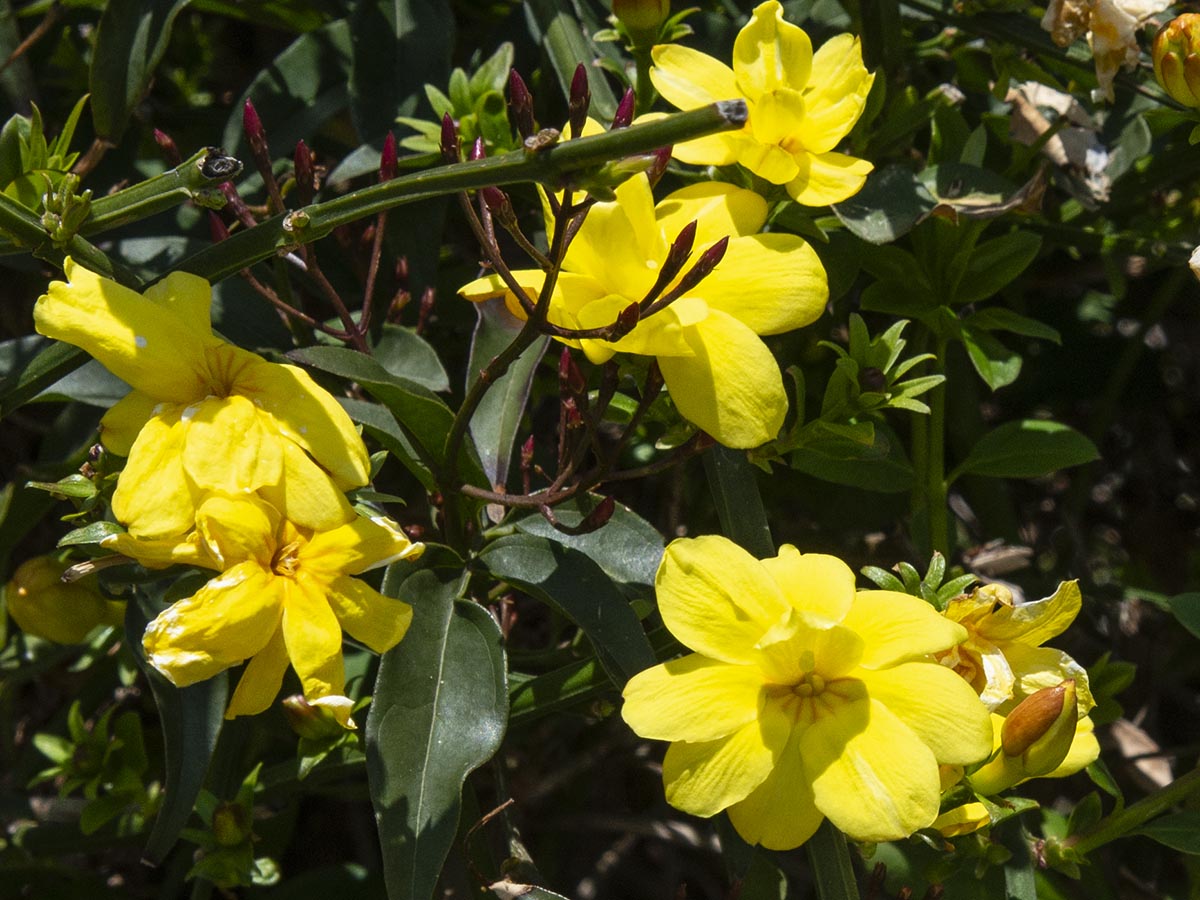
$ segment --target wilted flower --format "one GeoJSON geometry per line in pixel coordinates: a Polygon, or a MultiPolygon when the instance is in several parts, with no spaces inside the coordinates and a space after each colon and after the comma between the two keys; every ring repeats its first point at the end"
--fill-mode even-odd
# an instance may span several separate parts
{"type": "Polygon", "coordinates": [[[810,39],[802,29],[783,20],[783,6],[774,0],[758,5],[735,39],[732,68],[701,52],[676,45],[654,47],[651,77],[656,89],[670,102],[684,111],[725,99],[743,98],[749,109],[749,121],[740,131],[726,132],[677,145],[673,154],[683,162],[706,165],[741,164],[769,182],[785,185],[790,196],[799,203],[817,207],[843,200],[859,191],[873,166],[869,162],[833,151],[860,118],[874,78],[864,67],[859,40],[847,33],[833,37],[814,54],[810,39]]]}
{"type": "MultiPolygon", "coordinates": [[[[655,356],[679,413],[729,447],[753,448],[775,437],[784,420],[788,404],[778,364],[759,336],[786,332],[813,322],[823,311],[828,292],[824,269],[814,251],[799,237],[781,233],[756,234],[767,219],[768,205],[756,193],[713,181],[696,184],[672,193],[655,206],[647,176],[638,174],[617,187],[615,201],[595,204],[570,244],[550,302],[549,323],[573,329],[599,328],[614,323],[620,314],[642,301],[654,288],[674,242],[690,223],[695,223],[694,246],[698,256],[713,249],[719,240],[729,236],[727,249],[714,270],[672,302],[639,317],[633,330],[618,339],[564,339],[564,343],[581,348],[593,363],[605,362],[618,351],[655,356]]],[[[503,295],[512,314],[525,319],[526,313],[499,275],[494,274],[460,288],[461,295],[475,301],[503,295]]],[[[512,272],[527,294],[536,298],[546,278],[541,269],[512,272]]],[[[677,274],[661,293],[668,294],[681,280],[677,274]]]]}
{"type": "Polygon", "coordinates": [[[987,757],[991,739],[987,713],[967,684],[929,656],[963,640],[964,630],[910,595],[886,591],[855,591],[853,572],[837,558],[783,547],[778,557],[759,561],[723,537],[675,540],[668,548],[656,579],[659,609],[670,632],[696,652],[639,673],[626,685],[623,717],[642,736],[671,741],[662,767],[668,802],[688,812],[705,817],[726,809],[741,837],[772,849],[791,849],[807,840],[825,817],[854,839],[873,841],[898,839],[934,822],[939,808],[939,763],[971,764],[987,757]]]}
{"type": "MultiPolygon", "coordinates": [[[[245,499],[214,495],[203,501],[195,517],[201,544],[219,574],[189,598],[174,603],[148,625],[143,642],[149,661],[177,686],[188,686],[249,660],[226,713],[228,717],[261,712],[275,699],[290,661],[299,676],[308,703],[329,709],[344,726],[354,727],[349,718],[352,702],[344,693],[342,631],[376,652],[385,652],[401,640],[412,617],[408,604],[388,598],[353,576],[400,559],[418,557],[425,547],[410,542],[394,523],[384,518],[358,518],[333,530],[313,532],[282,518],[271,506],[245,499]]],[[[116,535],[102,541],[103,546],[152,565],[194,552],[195,540],[187,541],[182,550],[172,549],[171,542],[116,535]]]]}
{"type": "Polygon", "coordinates": [[[998,584],[984,585],[971,594],[952,599],[945,608],[944,616],[966,627],[968,638],[941,655],[942,664],[951,666],[971,684],[989,709],[996,710],[1009,701],[1017,702],[1044,688],[1054,687],[1069,679],[1074,680],[1081,716],[1094,706],[1085,669],[1066,653],[1040,645],[1064,631],[1075,620],[1083,601],[1076,582],[1063,582],[1052,597],[1016,606],[1009,590],[998,584]]]}
{"type": "Polygon", "coordinates": [[[37,556],[19,566],[6,586],[5,597],[8,612],[24,632],[60,644],[80,643],[98,625],[119,625],[123,620],[124,604],[108,600],[98,590],[95,577],[90,575],[67,584],[62,581],[62,576],[69,564],[53,556],[37,556]]]}
{"type": "Polygon", "coordinates": [[[111,452],[129,457],[113,497],[113,513],[135,535],[164,538],[183,535],[192,528],[197,506],[209,492],[243,495],[257,492],[300,526],[323,530],[348,522],[354,515],[342,492],[367,483],[370,463],[364,446],[346,412],[300,368],[268,362],[213,335],[210,320],[211,289],[205,279],[177,271],[140,294],[87,270],[69,258],[64,263],[67,282],[53,282],[34,308],[35,325],[40,333],[81,347],[135,389],[103,416],[100,437],[111,452]]]}
{"type": "Polygon", "coordinates": [[[1166,9],[1171,0],[1050,0],[1040,26],[1050,33],[1055,43],[1062,47],[1068,46],[1086,32],[1089,45],[1092,49],[1098,84],[1097,95],[1110,101],[1114,100],[1113,80],[1119,68],[1133,69],[1138,63],[1139,51],[1136,34],[1138,29],[1152,16],[1166,9]]]}

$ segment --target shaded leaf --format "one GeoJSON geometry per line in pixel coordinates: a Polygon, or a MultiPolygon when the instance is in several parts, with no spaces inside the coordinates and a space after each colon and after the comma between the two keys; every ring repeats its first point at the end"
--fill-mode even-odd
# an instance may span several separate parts
{"type": "Polygon", "coordinates": [[[621,688],[630,677],[655,663],[655,656],[636,615],[626,599],[597,563],[583,553],[546,538],[521,534],[501,538],[486,547],[478,558],[494,577],[518,587],[537,599],[559,610],[580,628],[590,640],[600,661],[616,685],[621,688]]]}
{"type": "Polygon", "coordinates": [[[1090,462],[1099,458],[1098,450],[1090,439],[1066,425],[1051,421],[1027,419],[1003,424],[987,434],[973,446],[967,457],[953,474],[970,474],[1014,478],[1034,478],[1065,468],[1090,462]]]}
{"type": "Polygon", "coordinates": [[[994,295],[1017,278],[1034,260],[1041,248],[1042,240],[1039,235],[1026,231],[1016,231],[1009,234],[979,244],[971,254],[965,273],[955,292],[954,303],[965,304],[983,300],[994,295]]]}
{"type": "Polygon", "coordinates": [[[447,854],[455,838],[461,806],[461,790],[466,776],[496,753],[503,735],[508,711],[505,658],[499,628],[487,612],[473,603],[457,601],[466,581],[460,570],[443,578],[431,570],[421,570],[400,582],[397,569],[386,576],[383,591],[413,604],[413,621],[405,640],[383,656],[366,727],[367,772],[380,835],[388,896],[412,900],[431,897],[447,854]]]}
{"type": "Polygon", "coordinates": [[[888,244],[907,233],[933,210],[937,202],[925,186],[907,166],[891,165],[871,173],[860,191],[846,200],[832,206],[832,210],[840,221],[856,236],[873,244],[888,244]]]}
{"type": "Polygon", "coordinates": [[[881,423],[866,423],[865,440],[855,440],[842,433],[831,430],[819,419],[805,429],[817,436],[809,439],[789,456],[789,463],[792,468],[825,481],[885,493],[903,492],[912,488],[913,470],[895,433],[881,423]]]}
{"type": "Polygon", "coordinates": [[[1144,835],[1170,848],[1186,854],[1195,855],[1200,854],[1200,811],[1187,810],[1157,818],[1131,833],[1144,835]]]}
{"type": "Polygon", "coordinates": [[[961,337],[971,362],[976,371],[993,391],[1008,385],[1015,381],[1020,373],[1022,362],[1020,354],[1010,349],[988,332],[973,328],[965,321],[961,328],[961,337]]]}
{"type": "Polygon", "coordinates": [[[409,379],[433,391],[449,391],[449,378],[434,348],[413,329],[388,323],[384,325],[379,343],[373,348],[375,359],[391,374],[409,379]]]}
{"type": "Polygon", "coordinates": [[[15,348],[14,355],[8,356],[0,348],[0,363],[4,368],[5,376],[0,385],[0,419],[6,416],[44,390],[77,369],[89,360],[88,355],[76,347],[63,343],[55,342],[43,348],[43,339],[39,336],[31,336],[4,343],[1,348],[15,348]],[[16,368],[9,368],[10,362],[16,368]]]}
{"type": "Polygon", "coordinates": [[[1196,637],[1200,639],[1200,592],[1190,592],[1171,597],[1168,602],[1169,608],[1179,622],[1196,637]]]}
{"type": "Polygon", "coordinates": [[[1004,307],[991,307],[974,313],[964,320],[971,328],[989,331],[1005,331],[1028,337],[1047,340],[1062,345],[1061,336],[1057,330],[1036,319],[1024,316],[1004,307]]]}

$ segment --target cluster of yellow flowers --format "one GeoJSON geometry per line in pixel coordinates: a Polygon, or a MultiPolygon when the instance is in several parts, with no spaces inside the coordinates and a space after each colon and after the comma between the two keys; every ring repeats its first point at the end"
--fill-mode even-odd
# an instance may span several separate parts
{"type": "Polygon", "coordinates": [[[1047,600],[1016,607],[988,589],[953,602],[943,616],[919,598],[886,590],[855,591],[853,572],[838,558],[783,547],[777,557],[759,561],[724,537],[674,540],[668,547],[655,581],[659,610],[668,629],[694,653],[638,673],[625,687],[623,717],[640,736],[671,741],[662,766],[668,802],[692,814],[707,816],[724,810],[743,839],[773,849],[789,849],[807,841],[825,817],[852,838],[865,841],[895,840],[931,825],[956,835],[988,824],[986,807],[976,802],[938,816],[942,792],[964,776],[979,794],[991,795],[1030,777],[1069,775],[1095,760],[1098,750],[1086,712],[1091,704],[1086,672],[1065,654],[1039,645],[1075,619],[1080,595],[1072,583],[1047,600]]]}
{"type": "Polygon", "coordinates": [[[370,464],[364,444],[344,410],[300,368],[266,361],[213,335],[210,319],[211,289],[205,279],[175,272],[140,295],[67,259],[64,282],[53,282],[34,308],[38,332],[83,348],[134,389],[103,416],[100,436],[108,451],[128,458],[112,498],[113,513],[128,531],[104,540],[103,545],[154,569],[181,563],[209,568],[219,573],[194,595],[172,605],[150,623],[143,641],[149,661],[176,685],[187,686],[250,659],[228,709],[228,716],[260,712],[275,699],[290,661],[311,704],[328,709],[344,726],[353,727],[343,681],[342,630],[380,653],[402,639],[412,615],[408,605],[385,597],[352,575],[422,552],[390,519],[358,516],[343,492],[367,484],[370,464]]]}

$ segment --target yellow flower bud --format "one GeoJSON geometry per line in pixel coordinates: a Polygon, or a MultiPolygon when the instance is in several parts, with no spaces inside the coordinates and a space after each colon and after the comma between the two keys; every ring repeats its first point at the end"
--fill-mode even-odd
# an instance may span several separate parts
{"type": "Polygon", "coordinates": [[[1040,690],[1026,698],[1006,717],[1001,732],[1001,746],[1004,754],[1011,757],[1019,757],[1027,777],[1036,777],[1053,771],[1065,758],[1074,739],[1078,712],[1075,683],[1073,679],[1068,679],[1057,686],[1040,690]]]}
{"type": "Polygon", "coordinates": [[[1152,54],[1155,75],[1159,84],[1171,98],[1188,107],[1200,108],[1200,14],[1188,13],[1176,17],[1159,31],[1153,43],[1152,54]]]}
{"type": "Polygon", "coordinates": [[[613,0],[612,9],[615,16],[633,33],[657,32],[658,27],[670,14],[670,0],[613,0]]]}
{"type": "Polygon", "coordinates": [[[65,644],[80,643],[98,625],[120,624],[123,617],[123,605],[109,601],[99,593],[94,577],[90,576],[71,583],[64,583],[61,578],[68,565],[52,556],[40,556],[27,561],[18,568],[5,589],[8,612],[24,632],[57,643],[65,644]]]}

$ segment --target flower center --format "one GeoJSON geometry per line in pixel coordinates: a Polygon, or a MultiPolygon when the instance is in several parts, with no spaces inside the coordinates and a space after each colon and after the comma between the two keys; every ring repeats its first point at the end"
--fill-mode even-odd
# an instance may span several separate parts
{"type": "Polygon", "coordinates": [[[298,555],[300,547],[300,541],[294,541],[278,549],[272,561],[272,569],[276,574],[289,577],[294,576],[299,567],[299,560],[298,555]]]}
{"type": "Polygon", "coordinates": [[[798,683],[792,686],[792,693],[799,697],[805,698],[819,695],[826,689],[826,682],[824,678],[815,672],[807,672],[798,683]]]}

